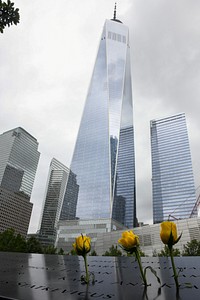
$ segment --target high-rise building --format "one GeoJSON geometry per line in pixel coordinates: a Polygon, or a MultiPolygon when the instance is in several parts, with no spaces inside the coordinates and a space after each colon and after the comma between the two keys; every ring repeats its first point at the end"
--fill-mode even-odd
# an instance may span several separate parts
{"type": "Polygon", "coordinates": [[[189,142],[185,114],[183,113],[160,119],[150,121],[151,135],[152,170],[153,211],[153,219],[154,223],[159,223],[169,218],[176,219],[180,219],[189,218],[191,215],[196,202],[195,188],[189,142]]]}
{"type": "Polygon", "coordinates": [[[65,190],[69,174],[69,169],[55,158],[53,158],[50,163],[49,172],[47,180],[46,190],[44,200],[39,233],[40,240],[45,244],[54,244],[55,239],[56,235],[56,229],[57,223],[59,219],[65,190]]]}
{"type": "Polygon", "coordinates": [[[70,169],[69,174],[69,175],[67,183],[67,188],[64,196],[62,209],[61,212],[60,216],[60,220],[72,220],[76,219],[76,214],[75,216],[79,189],[79,185],[77,183],[76,174],[74,174],[70,169]]]}
{"type": "Polygon", "coordinates": [[[36,172],[40,154],[38,151],[38,143],[36,139],[21,127],[19,127],[14,129],[7,131],[0,135],[0,186],[15,192],[20,191],[26,193],[30,198],[32,190],[36,172]]]}
{"type": "MultiPolygon", "coordinates": [[[[92,76],[84,109],[75,147],[70,169],[77,175],[77,182],[79,186],[79,191],[77,204],[74,208],[74,214],[77,219],[99,219],[103,218],[108,219],[112,218],[128,227],[136,226],[135,174],[134,139],[133,116],[132,97],[130,56],[129,36],[128,27],[116,18],[116,10],[115,8],[114,18],[110,20],[105,21],[92,76]]],[[[67,196],[64,203],[70,202],[67,196]]]]}
{"type": "Polygon", "coordinates": [[[27,233],[33,205],[30,201],[30,199],[40,154],[38,151],[38,144],[37,140],[21,127],[20,127],[7,131],[0,135],[0,231],[4,231],[6,229],[11,228],[15,229],[16,232],[26,236],[27,233]]]}
{"type": "Polygon", "coordinates": [[[2,232],[6,230],[7,229],[13,228],[14,229],[16,234],[20,234],[25,237],[27,233],[29,225],[32,209],[33,205],[30,201],[30,200],[29,196],[23,193],[19,192],[13,192],[12,190],[8,190],[2,187],[0,187],[0,232],[2,232]]]}
{"type": "MultiPolygon", "coordinates": [[[[65,192],[67,182],[70,180],[72,182],[74,181],[70,178],[75,178],[68,168],[60,162],[57,159],[53,158],[50,164],[49,172],[48,176],[43,209],[41,217],[41,221],[39,233],[39,237],[42,243],[48,245],[53,245],[55,241],[57,230],[57,225],[59,220],[65,192]]],[[[78,194],[77,193],[73,193],[73,196],[78,194]]],[[[76,184],[76,188],[78,188],[77,186],[76,184]]]]}

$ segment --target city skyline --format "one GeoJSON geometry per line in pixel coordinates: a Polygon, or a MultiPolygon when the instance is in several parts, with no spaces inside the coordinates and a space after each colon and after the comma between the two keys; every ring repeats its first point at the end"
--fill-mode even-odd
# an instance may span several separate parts
{"type": "MultiPolygon", "coordinates": [[[[1,35],[1,59],[0,81],[1,87],[0,122],[1,132],[20,126],[33,134],[39,142],[41,155],[31,200],[34,204],[32,218],[29,231],[34,233],[38,229],[39,217],[41,212],[49,163],[54,156],[69,167],[71,159],[94,62],[99,40],[98,32],[101,32],[104,20],[112,18],[114,5],[114,1],[88,1],[61,1],[57,3],[50,1],[27,3],[21,0],[15,0],[15,6],[20,8],[21,19],[19,24],[6,29],[5,33],[1,35]]],[[[117,3],[117,14],[119,19],[129,27],[131,45],[132,81],[133,88],[136,147],[137,193],[137,211],[139,220],[148,223],[152,222],[151,181],[150,143],[149,124],[150,119],[160,118],[184,111],[186,113],[196,187],[200,184],[199,159],[198,155],[200,144],[197,131],[200,127],[200,121],[198,116],[200,91],[198,85],[200,75],[199,42],[200,20],[199,14],[200,8],[200,3],[184,1],[141,1],[125,1],[117,3]]]]}

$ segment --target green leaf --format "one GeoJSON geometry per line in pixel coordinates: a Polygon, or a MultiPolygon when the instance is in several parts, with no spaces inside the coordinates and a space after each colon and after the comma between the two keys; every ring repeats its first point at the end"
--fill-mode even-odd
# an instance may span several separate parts
{"type": "Polygon", "coordinates": [[[182,235],[182,233],[181,233],[177,240],[174,244],[178,243],[178,242],[180,239],[182,235]]]}

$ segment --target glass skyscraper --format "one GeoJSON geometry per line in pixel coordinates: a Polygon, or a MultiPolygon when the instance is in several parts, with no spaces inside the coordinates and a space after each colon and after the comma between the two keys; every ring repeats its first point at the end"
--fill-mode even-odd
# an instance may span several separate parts
{"type": "Polygon", "coordinates": [[[36,139],[21,127],[20,127],[7,131],[0,135],[0,185],[6,189],[15,192],[22,192],[29,196],[30,198],[40,155],[38,151],[38,143],[36,139]]]}
{"type": "Polygon", "coordinates": [[[151,135],[152,171],[152,181],[153,203],[153,219],[154,223],[159,223],[169,218],[173,220],[188,218],[190,217],[196,202],[195,188],[189,142],[185,114],[179,114],[161,119],[154,120],[150,121],[151,135]]]}
{"type": "Polygon", "coordinates": [[[0,135],[0,221],[0,232],[4,231],[9,228],[13,228],[17,234],[18,232],[25,237],[27,233],[33,205],[30,201],[31,194],[40,155],[38,151],[38,143],[36,139],[21,127],[20,127],[7,131],[0,135]]]}
{"type": "Polygon", "coordinates": [[[50,244],[54,244],[56,236],[56,230],[58,221],[59,221],[62,204],[67,182],[69,175],[69,169],[55,158],[53,158],[50,164],[49,172],[47,181],[47,185],[46,189],[43,209],[41,219],[40,230],[39,235],[40,233],[40,239],[43,243],[50,244]]]}
{"type": "MultiPolygon", "coordinates": [[[[74,208],[74,214],[76,218],[87,219],[113,218],[128,227],[136,226],[135,178],[134,136],[133,119],[131,77],[130,52],[128,27],[122,24],[122,22],[116,19],[116,10],[113,19],[105,21],[87,97],[78,134],[70,169],[77,175],[77,182],[79,189],[77,204],[74,208]]],[[[70,203],[67,196],[64,203],[70,203]]]]}

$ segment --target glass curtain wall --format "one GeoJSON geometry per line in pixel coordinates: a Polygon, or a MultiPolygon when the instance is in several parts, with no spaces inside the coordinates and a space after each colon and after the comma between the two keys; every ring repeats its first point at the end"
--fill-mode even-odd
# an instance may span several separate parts
{"type": "MultiPolygon", "coordinates": [[[[114,218],[129,227],[135,226],[136,222],[135,191],[135,164],[134,151],[132,93],[131,84],[130,55],[128,26],[123,25],[119,20],[106,20],[101,37],[97,55],[87,97],[79,130],[70,169],[77,177],[77,183],[79,186],[78,198],[76,208],[76,218],[85,219],[114,218]]],[[[64,201],[68,201],[66,196],[64,201]]]]}
{"type": "Polygon", "coordinates": [[[169,218],[173,220],[180,219],[189,218],[192,212],[196,202],[195,188],[192,165],[186,121],[184,113],[169,117],[150,121],[151,133],[151,142],[152,164],[152,180],[153,202],[153,217],[154,223],[159,223],[169,218]]]}
{"type": "Polygon", "coordinates": [[[30,197],[32,190],[36,172],[40,154],[38,151],[38,144],[37,140],[21,127],[20,127],[7,131],[0,135],[0,150],[1,154],[0,161],[0,184],[3,184],[4,187],[16,191],[20,191],[26,194],[30,197]]]}

